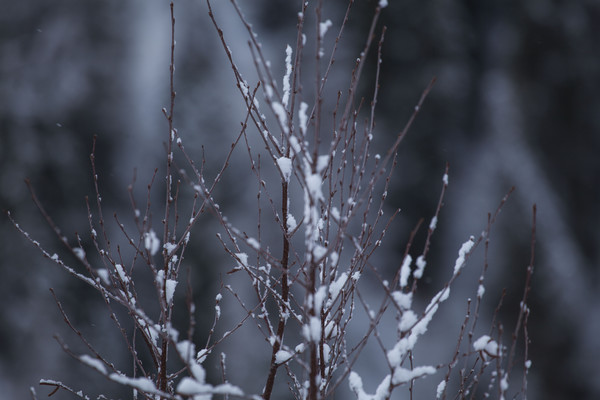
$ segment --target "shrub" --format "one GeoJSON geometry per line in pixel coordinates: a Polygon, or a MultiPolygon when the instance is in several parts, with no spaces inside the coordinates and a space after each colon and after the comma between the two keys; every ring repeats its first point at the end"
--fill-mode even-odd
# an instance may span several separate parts
{"type": "MultiPolygon", "coordinates": [[[[64,320],[88,349],[84,354],[74,352],[61,341],[64,350],[76,360],[111,381],[130,388],[134,398],[163,399],[208,399],[214,396],[269,399],[289,390],[288,397],[303,399],[330,398],[346,386],[360,399],[390,399],[394,390],[408,389],[411,399],[418,379],[438,374],[436,384],[428,383],[426,391],[428,398],[473,398],[480,393],[505,398],[508,391],[511,373],[516,364],[524,369],[520,394],[526,397],[526,378],[530,363],[527,357],[527,300],[533,268],[533,246],[535,239],[535,206],[532,233],[532,254],[525,278],[525,288],[509,346],[503,344],[503,326],[493,318],[485,334],[476,335],[484,285],[490,231],[508,195],[502,200],[479,236],[465,238],[444,285],[421,307],[416,305],[417,294],[449,180],[448,166],[441,174],[441,194],[428,226],[421,219],[410,234],[403,256],[391,274],[384,248],[386,234],[399,210],[388,213],[387,194],[391,186],[399,147],[434,84],[435,78],[426,87],[406,125],[382,154],[372,154],[376,131],[375,119],[385,27],[378,32],[377,21],[387,2],[383,0],[376,6],[364,48],[348,75],[349,83],[345,91],[329,89],[333,65],[353,3],[349,2],[344,21],[334,34],[331,21],[321,19],[322,4],[300,6],[295,46],[286,46],[283,82],[279,88],[257,36],[234,0],[232,4],[248,34],[250,50],[258,78],[256,83],[245,81],[209,1],[208,10],[246,109],[240,130],[214,178],[206,171],[204,155],[199,165],[185,147],[185,136],[177,131],[175,118],[175,19],[171,2],[170,106],[163,110],[167,123],[165,168],[154,174],[165,179],[164,196],[160,208],[151,202],[155,179],[149,183],[145,207],[141,212],[131,190],[135,229],[132,233],[115,213],[114,219],[130,251],[115,245],[123,238],[112,238],[104,216],[94,149],[91,156],[96,202],[87,202],[90,235],[98,259],[91,259],[79,234],[74,245],[63,236],[31,189],[34,201],[65,247],[80,262],[78,268],[67,265],[63,256],[49,253],[13,220],[14,224],[45,257],[101,295],[111,319],[120,332],[131,357],[131,370],[125,373],[101,353],[71,321],[56,295],[55,299],[64,320]],[[220,224],[215,240],[232,261],[219,269],[227,272],[214,299],[214,322],[207,329],[205,345],[199,345],[194,338],[196,308],[189,294],[186,304],[177,304],[174,293],[181,289],[183,256],[196,243],[191,239],[202,222],[212,217],[220,224]],[[430,366],[419,361],[417,343],[444,302],[476,247],[485,246],[483,267],[475,300],[467,299],[465,317],[458,332],[448,333],[455,345],[451,358],[430,366]],[[256,230],[250,235],[218,205],[216,190],[230,170],[232,158],[248,156],[248,166],[256,182],[256,230]],[[246,325],[255,325],[255,332],[268,343],[268,361],[262,365],[246,359],[232,361],[252,366],[265,383],[261,392],[253,394],[226,377],[227,341],[246,325]],[[360,372],[368,342],[381,352],[376,357],[387,372],[374,381],[375,394],[367,394],[360,372]],[[372,53],[376,53],[375,83],[370,104],[358,97],[361,74],[372,53]],[[243,313],[239,320],[218,333],[222,324],[231,322],[221,317],[225,297],[235,300],[243,313]],[[209,382],[205,363],[217,362],[221,369],[221,382],[209,382]],[[174,308],[187,306],[188,326],[175,326],[174,308]],[[413,238],[420,229],[427,231],[424,247],[415,251],[413,238]],[[325,34],[335,35],[330,52],[325,53],[325,34]],[[147,301],[147,288],[142,282],[151,278],[153,301],[147,301]],[[308,37],[313,37],[314,54],[306,57],[308,37]],[[315,15],[313,35],[305,28],[315,15]],[[517,348],[521,334],[524,340],[524,348],[517,348]],[[161,215],[161,224],[153,223],[155,215],[161,215]],[[176,166],[185,159],[186,168],[176,166]]],[[[40,384],[67,391],[82,399],[88,395],[59,381],[43,379],[40,384]]]]}

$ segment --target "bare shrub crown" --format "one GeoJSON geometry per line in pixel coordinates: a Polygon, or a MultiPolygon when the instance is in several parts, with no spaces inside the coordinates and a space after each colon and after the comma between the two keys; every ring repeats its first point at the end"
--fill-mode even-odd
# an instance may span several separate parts
{"type": "MultiPolygon", "coordinates": [[[[155,173],[142,211],[130,189],[136,231],[130,232],[115,214],[114,219],[134,256],[125,260],[106,227],[93,151],[91,157],[93,176],[96,186],[95,201],[88,202],[89,232],[99,263],[90,260],[79,235],[75,246],[63,236],[32,191],[34,201],[65,246],[79,261],[79,267],[68,266],[60,255],[49,253],[14,221],[15,225],[47,258],[100,295],[131,356],[132,370],[124,374],[77,330],[55,295],[62,316],[89,351],[78,355],[61,342],[66,353],[110,381],[131,388],[134,398],[154,399],[271,398],[288,389],[290,398],[315,400],[333,397],[342,387],[353,392],[358,400],[389,400],[395,390],[407,390],[412,398],[416,381],[427,376],[428,398],[471,398],[481,392],[504,399],[510,387],[510,372],[516,364],[524,371],[519,393],[526,397],[528,294],[533,267],[533,246],[535,238],[535,207],[532,234],[532,251],[517,323],[508,346],[502,344],[502,325],[492,321],[486,335],[474,334],[483,295],[489,233],[507,196],[490,216],[480,236],[465,237],[455,259],[448,262],[448,281],[420,309],[414,300],[426,266],[430,244],[449,182],[449,170],[440,171],[440,199],[428,225],[417,223],[392,276],[381,264],[391,261],[374,257],[386,243],[385,236],[399,210],[388,213],[386,202],[400,145],[436,80],[432,79],[416,102],[412,116],[382,154],[372,154],[376,131],[375,119],[385,28],[378,29],[377,20],[388,3],[382,0],[374,8],[371,26],[363,48],[348,75],[345,90],[329,89],[332,68],[354,2],[350,0],[342,24],[335,28],[329,19],[322,20],[322,2],[303,2],[298,14],[296,43],[285,46],[283,81],[279,86],[255,32],[234,0],[230,2],[248,35],[250,51],[258,81],[248,82],[238,67],[210,1],[206,5],[247,112],[240,116],[241,128],[217,174],[210,177],[186,150],[185,135],[178,133],[175,118],[175,19],[171,2],[170,103],[163,111],[167,124],[165,169],[155,173]],[[181,267],[200,220],[215,218],[221,227],[216,240],[231,259],[214,303],[215,315],[203,346],[193,341],[195,305],[188,300],[188,327],[173,326],[174,293],[182,289],[181,267]],[[460,275],[476,246],[485,246],[485,260],[475,300],[468,299],[460,330],[451,336],[457,342],[452,357],[433,365],[421,365],[417,356],[419,339],[427,334],[429,324],[450,296],[452,284],[460,275]],[[240,229],[215,200],[215,189],[228,171],[236,150],[246,154],[257,188],[257,230],[253,236],[240,229]],[[262,393],[248,393],[241,385],[227,380],[225,352],[228,340],[243,326],[252,325],[268,344],[270,363],[256,366],[254,373],[265,380],[262,393]],[[368,394],[358,370],[368,341],[380,349],[379,360],[386,373],[369,383],[376,387],[374,394],[368,394]],[[223,322],[221,306],[224,295],[234,299],[243,311],[243,317],[218,337],[215,327],[223,322]],[[373,94],[369,104],[357,96],[359,83],[370,54],[375,56],[376,65],[373,94]],[[154,286],[154,310],[143,307],[134,270],[150,276],[154,286]],[[209,382],[205,367],[209,354],[220,353],[221,382],[209,382]],[[154,179],[165,178],[164,202],[158,210],[149,202],[154,179]],[[419,229],[427,230],[425,245],[419,250],[413,249],[413,238],[419,229]],[[375,282],[380,296],[375,305],[364,281],[375,282]],[[231,277],[247,276],[245,289],[226,282],[231,277]],[[191,209],[184,211],[179,207],[183,196],[191,196],[191,209]],[[115,307],[123,308],[132,328],[127,329],[115,307]],[[518,337],[525,339],[524,355],[516,357],[518,337]],[[308,40],[314,41],[314,53],[304,52],[308,40]],[[161,224],[152,223],[151,215],[161,215],[161,224]],[[383,326],[396,328],[393,335],[382,331],[383,326]],[[330,47],[325,47],[325,36],[334,36],[330,47]],[[478,392],[478,385],[486,378],[490,383],[478,392]],[[183,170],[175,166],[176,160],[187,162],[183,170]],[[268,219],[270,232],[261,224],[268,219]],[[309,21],[316,28],[308,32],[309,21]]],[[[43,380],[39,383],[72,393],[75,397],[88,398],[81,390],[55,380],[43,380]]],[[[249,365],[252,360],[235,360],[249,365]]]]}

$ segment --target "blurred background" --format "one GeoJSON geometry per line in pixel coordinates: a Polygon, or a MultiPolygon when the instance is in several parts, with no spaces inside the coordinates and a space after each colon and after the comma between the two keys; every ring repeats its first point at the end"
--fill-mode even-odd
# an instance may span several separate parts
{"type": "MultiPolygon", "coordinates": [[[[381,16],[378,32],[387,25],[377,111],[376,146],[385,149],[408,120],[419,97],[433,76],[438,80],[399,152],[399,164],[388,204],[402,209],[395,235],[388,237],[390,259],[402,255],[408,233],[421,217],[429,219],[435,209],[446,162],[450,164],[450,184],[430,256],[424,290],[435,293],[447,277],[461,243],[472,234],[478,236],[505,193],[516,187],[492,232],[484,318],[492,313],[503,288],[508,289],[502,315],[509,331],[518,307],[529,258],[532,204],[538,204],[535,272],[531,294],[529,398],[537,399],[600,399],[600,294],[599,286],[600,122],[600,4],[594,0],[566,1],[540,0],[442,1],[392,0],[381,16]]],[[[7,398],[27,398],[30,385],[38,388],[39,378],[52,378],[96,394],[107,385],[66,355],[52,337],[56,332],[77,350],[77,338],[67,329],[48,289],[53,286],[75,325],[116,360],[127,363],[120,337],[105,314],[105,304],[39,254],[11,225],[3,212],[8,209],[21,225],[52,253],[61,247],[30,199],[24,179],[29,178],[46,209],[75,246],[75,232],[90,236],[84,197],[95,195],[89,158],[94,134],[98,136],[96,158],[105,215],[131,216],[127,187],[136,175],[135,191],[142,205],[154,168],[162,168],[167,123],[160,109],[169,105],[170,18],[168,1],[76,2],[57,0],[50,3],[31,1],[3,1],[0,27],[0,253],[0,392],[7,398]]],[[[176,127],[198,162],[204,145],[207,169],[217,171],[245,115],[227,60],[203,2],[176,4],[176,127]]],[[[283,76],[284,45],[295,43],[298,3],[285,0],[239,1],[259,37],[279,83],[283,76]]],[[[214,241],[215,221],[205,220],[186,259],[193,276],[196,302],[211,305],[198,311],[198,326],[209,324],[220,275],[231,266],[214,241]]],[[[377,1],[356,0],[335,62],[348,67],[361,51],[377,1]]],[[[246,72],[251,87],[256,80],[248,50],[246,33],[228,2],[215,1],[214,8],[240,69],[246,72]]],[[[255,187],[233,175],[225,179],[218,195],[233,219],[255,221],[243,210],[254,205],[255,187]]],[[[482,264],[479,258],[456,284],[455,296],[473,296],[482,264]]],[[[326,1],[323,18],[332,20],[335,28],[342,22],[346,1],[326,1]]],[[[360,92],[370,101],[374,87],[375,55],[372,51],[360,92]]],[[[441,320],[462,321],[465,302],[445,310],[441,320]]],[[[347,67],[330,78],[334,89],[344,89],[350,78],[347,67]]],[[[430,331],[430,349],[447,340],[444,328],[430,331]]],[[[232,352],[254,364],[252,348],[232,345],[232,352]]],[[[233,167],[247,168],[245,159],[233,159],[233,167]]],[[[324,50],[329,51],[335,33],[330,33],[324,50]]],[[[115,387],[113,396],[129,397],[115,387]]],[[[160,181],[153,195],[160,199],[160,181]]],[[[71,398],[64,392],[56,398],[71,398]]]]}

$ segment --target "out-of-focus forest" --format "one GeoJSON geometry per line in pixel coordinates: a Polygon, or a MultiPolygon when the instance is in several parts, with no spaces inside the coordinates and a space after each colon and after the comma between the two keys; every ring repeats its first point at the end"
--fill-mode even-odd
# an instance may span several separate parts
{"type": "MultiPolygon", "coordinates": [[[[435,273],[451,267],[461,243],[471,234],[478,235],[505,193],[516,187],[492,231],[487,286],[490,298],[482,317],[491,315],[503,288],[508,292],[500,315],[510,322],[517,312],[529,257],[532,204],[537,203],[537,240],[531,300],[529,397],[535,399],[600,399],[600,292],[599,288],[600,210],[600,3],[591,0],[571,1],[442,1],[392,0],[382,15],[378,32],[386,25],[377,115],[377,140],[382,149],[404,125],[431,77],[438,79],[401,148],[389,203],[402,209],[394,236],[385,238],[399,244],[387,256],[400,258],[411,229],[421,217],[430,218],[435,209],[445,162],[450,164],[450,182],[428,265],[430,289],[433,293],[448,275],[435,273]]],[[[124,217],[131,214],[127,188],[136,173],[135,193],[143,197],[154,168],[163,166],[163,137],[169,132],[161,108],[169,105],[170,10],[167,1],[77,2],[57,0],[52,2],[6,1],[0,14],[0,209],[10,211],[24,229],[54,252],[61,247],[30,199],[24,179],[29,179],[49,214],[73,242],[75,232],[90,235],[84,197],[95,195],[89,158],[93,135],[97,135],[96,159],[104,207],[124,217]]],[[[105,303],[88,297],[85,287],[56,268],[19,235],[3,213],[0,230],[0,392],[5,398],[26,398],[28,389],[42,378],[54,378],[98,388],[105,384],[62,351],[52,335],[72,339],[48,289],[53,287],[77,326],[108,349],[122,337],[102,315],[105,303]]],[[[200,160],[203,145],[208,165],[219,165],[244,116],[244,108],[204,2],[176,3],[176,127],[200,160]]],[[[295,43],[298,3],[285,0],[239,1],[259,37],[276,74],[283,76],[284,45],[295,43]]],[[[214,297],[217,275],[224,273],[210,224],[196,235],[197,244],[187,260],[193,267],[196,300],[214,297]]],[[[335,62],[350,64],[361,51],[376,1],[356,0],[335,62]]],[[[241,69],[252,71],[245,32],[227,1],[214,5],[241,69]]],[[[219,192],[225,207],[247,209],[244,182],[226,180],[219,192]]],[[[326,1],[323,18],[341,24],[346,1],[326,1]]],[[[374,51],[361,88],[369,102],[372,94],[376,55],[374,51]]],[[[477,283],[480,266],[476,262],[457,284],[459,291],[477,283]]],[[[462,321],[464,307],[445,311],[444,319],[462,321]]],[[[237,349],[245,364],[252,365],[251,349],[237,349]]],[[[445,330],[431,332],[431,342],[448,340],[445,330]]],[[[199,326],[211,317],[198,317],[199,326]]]]}

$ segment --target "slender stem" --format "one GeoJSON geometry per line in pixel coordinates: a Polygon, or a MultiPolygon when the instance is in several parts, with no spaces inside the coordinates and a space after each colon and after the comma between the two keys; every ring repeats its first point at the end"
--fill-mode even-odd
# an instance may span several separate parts
{"type": "MultiPolygon", "coordinates": [[[[174,134],[173,125],[173,120],[175,100],[174,79],[175,29],[174,3],[170,2],[171,28],[171,45],[170,64],[169,68],[170,74],[170,104],[168,114],[165,113],[168,121],[167,156],[165,212],[163,222],[164,226],[163,243],[169,242],[169,230],[170,208],[173,201],[171,194],[172,186],[172,174],[171,170],[172,164],[172,146],[174,134]]],[[[168,389],[167,368],[169,337],[162,337],[160,364],[158,374],[158,389],[166,393],[168,389]]],[[[169,319],[169,309],[165,290],[163,290],[161,302],[162,314],[161,318],[164,326],[168,325],[169,319]]],[[[164,279],[168,279],[169,258],[166,249],[163,251],[164,267],[164,279]]]]}
{"type": "Polygon", "coordinates": [[[286,323],[286,319],[289,295],[288,270],[289,254],[289,242],[287,222],[288,212],[288,182],[282,182],[282,211],[284,231],[283,238],[283,252],[281,262],[282,269],[281,282],[281,293],[280,316],[276,334],[276,339],[273,344],[272,354],[269,372],[265,386],[263,397],[266,400],[270,399],[274,385],[276,373],[279,366],[276,362],[276,354],[281,348],[286,323]]]}
{"type": "MultiPolygon", "coordinates": [[[[318,350],[317,344],[311,336],[310,346],[309,344],[310,354],[309,379],[309,389],[308,400],[316,400],[318,392],[317,378],[319,374],[318,362],[318,358],[317,354],[318,350]]],[[[314,296],[316,292],[316,277],[317,265],[313,258],[311,259],[309,275],[309,293],[314,297],[309,311],[309,319],[315,317],[316,315],[314,296]]]]}

